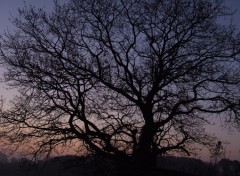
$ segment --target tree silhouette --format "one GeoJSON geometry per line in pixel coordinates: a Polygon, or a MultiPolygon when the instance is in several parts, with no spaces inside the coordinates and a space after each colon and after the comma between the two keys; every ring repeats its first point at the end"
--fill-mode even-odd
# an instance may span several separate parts
{"type": "Polygon", "coordinates": [[[224,155],[224,151],[223,146],[221,141],[218,141],[216,145],[214,146],[210,152],[211,156],[210,157],[212,164],[215,165],[221,160],[219,159],[222,159],[224,155]]]}
{"type": "Polygon", "coordinates": [[[11,107],[1,109],[1,136],[10,141],[12,145],[19,146],[28,144],[36,155],[64,147],[72,147],[84,149],[88,152],[108,157],[129,158],[133,161],[144,166],[153,164],[156,156],[177,152],[189,154],[199,145],[211,146],[214,138],[205,132],[204,125],[211,122],[212,117],[223,116],[227,123],[239,128],[239,104],[240,96],[239,91],[240,71],[239,66],[240,38],[234,26],[226,26],[219,23],[219,18],[230,14],[224,4],[222,0],[115,0],[70,0],[69,3],[61,4],[56,2],[54,10],[50,13],[29,6],[19,10],[19,16],[12,21],[17,30],[6,33],[1,40],[1,63],[6,69],[5,80],[10,86],[19,89],[19,94],[11,103],[11,107]]]}
{"type": "Polygon", "coordinates": [[[224,158],[223,155],[224,157],[224,151],[223,146],[221,141],[218,141],[216,145],[210,150],[210,159],[212,166],[213,164],[212,169],[213,175],[217,175],[217,171],[218,169],[217,165],[218,165],[220,160],[224,158]]]}

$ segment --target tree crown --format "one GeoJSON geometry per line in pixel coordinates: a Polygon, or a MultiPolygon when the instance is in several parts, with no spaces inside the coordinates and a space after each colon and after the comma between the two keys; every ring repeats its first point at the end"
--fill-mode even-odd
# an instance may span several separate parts
{"type": "Polygon", "coordinates": [[[65,4],[56,3],[53,12],[48,14],[43,9],[27,8],[19,10],[19,16],[13,21],[18,30],[6,34],[1,40],[1,62],[6,68],[5,79],[10,85],[19,89],[19,94],[12,103],[12,108],[5,110],[1,110],[1,125],[2,135],[19,145],[24,142],[30,142],[39,153],[49,151],[59,145],[75,145],[87,148],[88,151],[105,155],[130,156],[140,156],[161,155],[175,151],[189,154],[196,148],[195,144],[212,145],[213,139],[204,129],[204,124],[209,123],[213,115],[221,115],[232,125],[239,128],[239,105],[240,95],[238,90],[240,78],[239,71],[239,35],[232,26],[225,26],[218,23],[218,18],[227,14],[222,0],[163,0],[159,1],[151,0],[106,0],[100,1],[90,0],[72,0],[65,4]]]}

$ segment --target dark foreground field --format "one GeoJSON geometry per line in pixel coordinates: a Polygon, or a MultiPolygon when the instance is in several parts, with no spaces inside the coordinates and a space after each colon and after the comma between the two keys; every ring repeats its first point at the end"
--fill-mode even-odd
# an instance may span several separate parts
{"type": "Polygon", "coordinates": [[[191,158],[163,157],[158,159],[157,163],[158,167],[154,168],[145,169],[137,167],[131,167],[127,165],[123,167],[118,167],[114,161],[100,158],[91,157],[86,158],[70,156],[64,156],[50,159],[46,162],[42,161],[39,161],[34,164],[27,159],[22,159],[11,161],[4,162],[0,162],[0,176],[217,176],[240,176],[240,162],[227,160],[222,160],[215,166],[209,163],[204,162],[200,160],[191,158]]]}
{"type": "Polygon", "coordinates": [[[149,170],[145,171],[144,170],[142,171],[132,170],[128,171],[124,170],[121,172],[117,174],[120,176],[120,175],[129,176],[197,176],[192,174],[171,170],[163,169],[158,168],[160,169],[149,170]]]}

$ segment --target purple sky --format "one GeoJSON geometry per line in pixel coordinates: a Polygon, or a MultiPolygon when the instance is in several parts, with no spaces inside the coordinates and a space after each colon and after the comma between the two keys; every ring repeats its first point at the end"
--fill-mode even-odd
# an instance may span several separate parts
{"type": "MultiPolygon", "coordinates": [[[[11,15],[15,16],[17,11],[17,8],[20,8],[24,6],[24,1],[28,4],[32,4],[33,6],[40,7],[44,7],[48,9],[51,9],[53,5],[53,1],[51,0],[0,0],[0,34],[1,36],[3,32],[7,30],[11,30],[13,27],[10,21],[9,20],[11,16],[11,15]]],[[[227,130],[221,127],[220,121],[216,121],[217,125],[214,127],[206,127],[209,132],[214,133],[223,141],[227,141],[231,143],[226,146],[227,151],[226,152],[226,157],[230,157],[231,159],[235,159],[240,160],[240,133],[238,132],[233,132],[235,131],[230,132],[227,130]]],[[[236,12],[234,16],[233,17],[232,22],[237,25],[237,26],[240,30],[240,0],[226,0],[226,5],[230,7],[234,10],[236,10],[236,12]]],[[[16,93],[15,92],[14,90],[6,90],[6,86],[2,84],[0,84],[0,96],[7,97],[9,97],[16,93]]],[[[200,158],[205,160],[209,162],[209,156],[210,155],[206,154],[200,158]]],[[[230,18],[226,18],[222,20],[225,23],[230,23],[230,18]]],[[[0,77],[1,79],[2,70],[0,67],[0,77]]],[[[60,0],[63,2],[69,0],[60,0]]]]}
{"type": "Polygon", "coordinates": [[[49,8],[47,7],[52,7],[53,3],[53,1],[51,0],[0,0],[0,32],[1,32],[7,29],[12,27],[11,23],[9,20],[12,14],[14,16],[16,13],[18,8],[20,7],[20,8],[24,6],[24,2],[27,4],[32,4],[37,7],[44,7],[49,8]]]}

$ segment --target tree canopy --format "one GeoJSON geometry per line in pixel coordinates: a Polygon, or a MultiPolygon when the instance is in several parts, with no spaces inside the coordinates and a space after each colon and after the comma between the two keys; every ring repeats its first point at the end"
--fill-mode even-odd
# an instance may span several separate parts
{"type": "Polygon", "coordinates": [[[29,144],[34,153],[50,152],[59,147],[70,146],[105,156],[129,157],[142,161],[155,156],[177,152],[189,154],[195,150],[199,145],[212,145],[214,138],[205,131],[204,125],[210,123],[212,118],[220,116],[230,125],[239,128],[240,122],[240,94],[239,90],[240,82],[240,36],[233,25],[227,26],[220,23],[219,18],[230,14],[222,0],[95,0],[71,0],[67,3],[63,4],[56,2],[53,12],[47,12],[42,9],[29,7],[19,10],[19,15],[13,20],[16,30],[7,32],[1,39],[0,51],[0,62],[6,70],[4,77],[9,86],[19,89],[19,95],[12,100],[11,107],[6,108],[2,107],[0,124],[1,136],[16,146],[29,144]]]}

